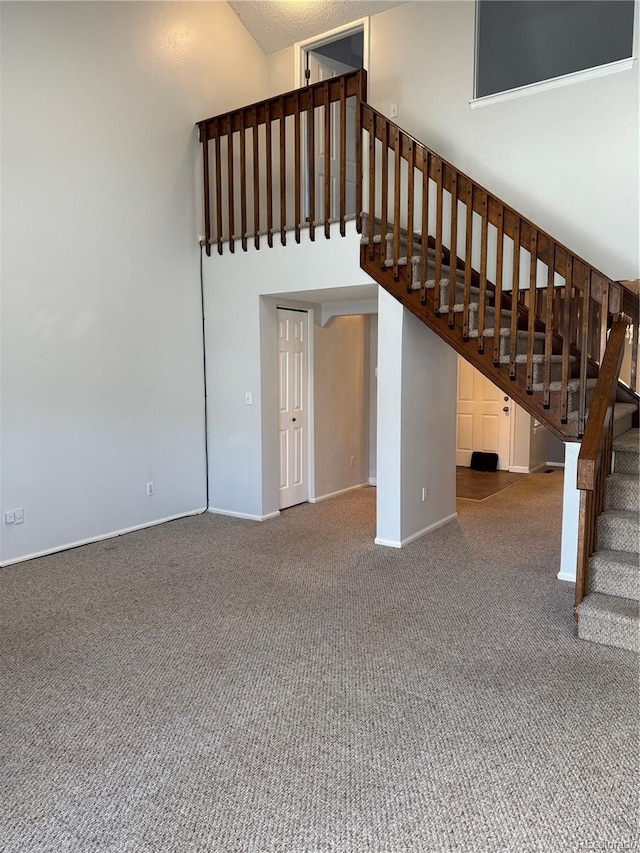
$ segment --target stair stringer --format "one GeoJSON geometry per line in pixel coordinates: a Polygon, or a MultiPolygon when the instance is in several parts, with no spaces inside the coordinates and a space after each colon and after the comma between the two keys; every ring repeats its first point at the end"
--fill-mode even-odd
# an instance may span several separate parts
{"type": "Polygon", "coordinates": [[[509,364],[494,365],[492,357],[493,336],[484,336],[484,352],[478,352],[478,338],[465,339],[462,332],[462,313],[454,313],[454,326],[450,327],[448,316],[437,314],[432,290],[426,290],[426,301],[422,303],[419,290],[409,290],[409,282],[405,266],[400,265],[398,280],[394,278],[393,269],[383,267],[380,243],[374,243],[373,259],[369,258],[370,246],[361,246],[360,265],[374,280],[431,329],[508,396],[540,422],[562,441],[579,441],[576,422],[571,420],[563,424],[560,417],[560,401],[558,392],[551,392],[551,404],[549,408],[544,407],[541,394],[525,391],[526,375],[526,364],[517,364],[515,380],[509,377],[509,364]]]}

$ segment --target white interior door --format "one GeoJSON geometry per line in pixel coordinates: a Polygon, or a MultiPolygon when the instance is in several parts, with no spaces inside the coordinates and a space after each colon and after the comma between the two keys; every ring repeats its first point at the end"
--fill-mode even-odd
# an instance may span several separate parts
{"type": "MultiPolygon", "coordinates": [[[[354,214],[356,194],[355,133],[355,98],[351,97],[346,100],[346,155],[345,176],[346,188],[345,209],[346,214],[354,214]]],[[[329,159],[330,205],[329,216],[336,219],[339,215],[340,141],[340,114],[339,103],[333,103],[331,107],[331,126],[329,159]]],[[[324,108],[320,108],[316,111],[315,124],[315,189],[316,221],[322,220],[324,214],[325,148],[324,121],[324,108]]],[[[320,82],[353,70],[350,66],[309,50],[308,59],[311,83],[320,82]]]]}
{"type": "Polygon", "coordinates": [[[307,335],[307,312],[277,309],[278,333],[278,424],[279,446],[279,508],[283,509],[308,500],[308,467],[307,360],[308,356],[307,335]]]}
{"type": "Polygon", "coordinates": [[[510,444],[512,403],[509,397],[464,359],[458,357],[456,465],[469,467],[473,450],[498,453],[498,470],[508,470],[510,463],[510,444]]]}

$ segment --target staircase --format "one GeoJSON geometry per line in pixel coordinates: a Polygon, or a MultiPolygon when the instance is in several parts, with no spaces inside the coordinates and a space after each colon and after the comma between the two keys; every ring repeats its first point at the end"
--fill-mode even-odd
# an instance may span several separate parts
{"type": "Polygon", "coordinates": [[[263,234],[270,247],[276,234],[284,246],[291,231],[297,243],[305,223],[313,242],[319,225],[328,239],[335,221],[344,237],[346,221],[355,214],[361,238],[361,268],[482,373],[563,441],[581,441],[578,474],[581,502],[575,614],[580,637],[635,649],[640,627],[638,612],[638,430],[638,399],[635,366],[628,387],[619,382],[627,325],[633,328],[632,364],[637,364],[639,301],[619,282],[613,281],[366,103],[366,72],[362,69],[198,122],[203,154],[205,250],[234,251],[237,241],[245,252],[250,238],[259,250],[263,234]],[[355,164],[355,196],[348,204],[348,164],[355,164]],[[356,127],[348,134],[347,100],[355,101],[356,127]],[[331,163],[331,152],[338,152],[339,171],[331,163]],[[317,150],[324,158],[317,174],[317,150]]]}
{"type": "Polygon", "coordinates": [[[607,476],[605,511],[598,517],[597,549],[589,560],[589,581],[588,594],[578,606],[578,636],[583,639],[640,652],[640,543],[638,525],[640,509],[640,430],[630,428],[632,412],[627,410],[614,424],[613,455],[613,471],[607,476]]]}

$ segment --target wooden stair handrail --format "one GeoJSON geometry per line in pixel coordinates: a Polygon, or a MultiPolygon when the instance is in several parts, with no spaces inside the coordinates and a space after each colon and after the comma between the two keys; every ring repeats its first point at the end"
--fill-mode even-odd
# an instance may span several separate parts
{"type": "Polygon", "coordinates": [[[578,559],[575,596],[576,607],[580,604],[588,589],[588,567],[589,559],[595,550],[597,517],[604,508],[605,479],[610,474],[613,427],[613,410],[616,400],[619,375],[627,326],[632,322],[632,318],[622,314],[614,319],[602,362],[577,463],[577,488],[581,491],[580,502],[578,544],[578,559]]]}
{"type": "Polygon", "coordinates": [[[483,215],[483,195],[487,196],[487,214],[489,222],[497,228],[500,222],[500,210],[504,211],[502,227],[505,235],[514,240],[518,239],[521,246],[529,249],[532,233],[537,234],[537,258],[546,262],[551,244],[556,248],[554,270],[564,278],[568,259],[572,260],[573,265],[580,265],[598,280],[592,294],[595,301],[600,302],[602,290],[605,284],[611,289],[614,299],[609,298],[609,313],[618,313],[623,310],[620,301],[622,289],[618,283],[606,276],[591,264],[540,228],[501,199],[446,160],[367,103],[362,102],[363,126],[369,133],[375,124],[375,136],[382,142],[384,138],[382,127],[385,123],[391,132],[387,131],[388,145],[394,152],[399,132],[403,138],[401,156],[408,162],[411,144],[420,152],[427,152],[429,156],[425,160],[420,156],[416,156],[416,168],[422,172],[426,161],[429,178],[437,180],[437,162],[441,163],[443,188],[450,192],[455,178],[458,198],[464,198],[470,185],[473,191],[473,211],[483,215]],[[374,123],[373,116],[379,120],[374,123]]]}

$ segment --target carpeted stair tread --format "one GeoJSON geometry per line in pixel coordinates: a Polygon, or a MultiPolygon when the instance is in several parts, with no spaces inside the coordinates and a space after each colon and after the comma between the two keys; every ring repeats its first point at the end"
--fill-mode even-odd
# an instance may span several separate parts
{"type": "Polygon", "coordinates": [[[618,473],[614,472],[607,477],[606,486],[606,509],[625,509],[636,512],[640,511],[640,490],[637,476],[633,474],[618,473]]]}
{"type": "Polygon", "coordinates": [[[617,403],[614,405],[613,418],[614,421],[613,434],[614,439],[623,434],[632,428],[633,417],[638,407],[632,403],[617,403]]]}
{"type": "Polygon", "coordinates": [[[636,428],[629,430],[625,433],[614,440],[613,445],[613,450],[617,452],[640,454],[640,430],[636,428]]]}
{"type": "Polygon", "coordinates": [[[584,599],[577,609],[579,616],[578,635],[582,639],[636,651],[640,650],[640,634],[638,630],[640,606],[637,601],[622,597],[593,592],[584,599]]]}
{"type": "MultiPolygon", "coordinates": [[[[579,390],[580,386],[580,378],[576,378],[572,379],[568,379],[567,388],[569,392],[575,392],[579,390]]],[[[587,390],[594,390],[597,383],[597,378],[591,378],[586,380],[586,384],[587,390]]],[[[550,383],[550,391],[558,391],[562,390],[562,385],[561,381],[554,381],[550,383]]],[[[533,383],[532,388],[535,391],[543,391],[543,383],[539,382],[537,383],[533,383]]]]}
{"type": "Polygon", "coordinates": [[[598,546],[602,549],[624,551],[632,553],[638,551],[640,545],[639,540],[639,521],[638,512],[634,510],[616,509],[614,510],[606,510],[598,516],[598,546]]]}
{"type": "Polygon", "coordinates": [[[604,549],[597,552],[591,557],[589,565],[589,573],[590,591],[636,600],[640,600],[640,554],[604,549]]]}

